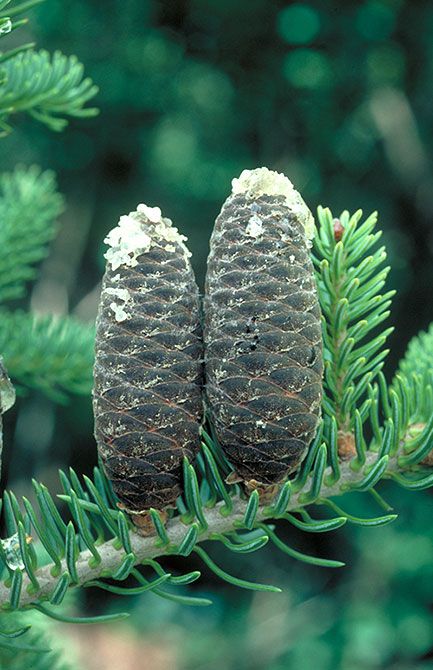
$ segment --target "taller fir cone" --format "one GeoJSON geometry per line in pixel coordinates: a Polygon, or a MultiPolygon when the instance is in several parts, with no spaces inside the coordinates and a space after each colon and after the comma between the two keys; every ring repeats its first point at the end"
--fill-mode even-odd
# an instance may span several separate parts
{"type": "Polygon", "coordinates": [[[206,402],[221,446],[235,470],[234,478],[243,481],[247,492],[256,489],[268,496],[274,493],[276,485],[296,469],[304,457],[318,425],[321,404],[323,363],[322,356],[321,315],[309,249],[314,232],[314,221],[310,211],[287,177],[264,168],[244,172],[232,182],[232,190],[217,219],[211,239],[205,290],[205,352],[206,402]]]}
{"type": "Polygon", "coordinates": [[[183,237],[167,218],[162,218],[160,209],[139,205],[136,211],[121,217],[118,226],[109,233],[105,241],[109,246],[97,321],[94,390],[95,435],[102,464],[122,507],[128,511],[137,525],[147,527],[149,507],[164,510],[174,506],[181,489],[182,463],[184,455],[191,460],[200,448],[199,429],[203,414],[202,391],[202,341],[198,290],[183,237]]]}

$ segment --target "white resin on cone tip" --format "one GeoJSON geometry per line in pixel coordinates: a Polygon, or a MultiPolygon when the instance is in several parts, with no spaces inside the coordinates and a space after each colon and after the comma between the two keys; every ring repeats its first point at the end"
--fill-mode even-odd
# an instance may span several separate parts
{"type": "Polygon", "coordinates": [[[313,215],[299,193],[294,187],[291,181],[283,174],[264,167],[251,170],[244,170],[239,177],[232,180],[232,193],[235,194],[245,193],[247,197],[252,199],[260,197],[262,195],[276,195],[285,197],[287,207],[297,216],[304,226],[306,238],[310,240],[315,236],[315,227],[313,215]]]}
{"type": "MultiPolygon", "coordinates": [[[[144,204],[139,204],[136,210],[120,217],[118,224],[107,235],[104,241],[109,247],[104,255],[110,268],[113,272],[121,268],[135,268],[139,263],[138,258],[152,249],[158,247],[171,254],[175,254],[177,245],[181,248],[186,265],[191,254],[184,243],[187,238],[174,227],[171,220],[163,217],[159,207],[150,207],[144,204]]],[[[129,291],[121,286],[122,278],[121,274],[113,274],[109,283],[102,291],[110,296],[109,306],[116,322],[121,322],[131,319],[133,315],[133,307],[129,291]],[[109,285],[115,282],[115,286],[109,285]]]]}
{"type": "Polygon", "coordinates": [[[122,266],[135,267],[138,263],[137,257],[147,252],[154,246],[160,246],[169,252],[175,253],[174,242],[181,246],[186,258],[192,256],[184,243],[188,239],[183,235],[181,235],[170,219],[163,217],[159,207],[150,207],[144,204],[139,204],[136,210],[120,217],[118,224],[107,235],[104,240],[109,247],[104,256],[114,271],[122,266]]]}

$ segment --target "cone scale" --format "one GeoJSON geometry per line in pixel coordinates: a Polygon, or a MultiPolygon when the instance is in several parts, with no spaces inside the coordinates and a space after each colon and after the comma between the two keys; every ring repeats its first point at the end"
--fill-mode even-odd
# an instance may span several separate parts
{"type": "Polygon", "coordinates": [[[323,371],[320,314],[312,263],[309,254],[314,228],[313,217],[299,194],[285,176],[264,168],[242,172],[239,179],[233,180],[233,190],[217,218],[211,241],[206,280],[204,341],[205,345],[206,402],[220,445],[234,468],[231,480],[242,481],[246,490],[273,493],[277,485],[299,466],[315,433],[319,421],[323,371]]]}
{"type": "Polygon", "coordinates": [[[199,296],[184,238],[158,208],[139,205],[136,211],[122,217],[105,241],[109,246],[97,321],[94,393],[95,434],[100,458],[121,507],[127,510],[137,525],[146,526],[150,507],[163,511],[174,507],[177,496],[181,493],[183,456],[192,460],[200,445],[199,429],[202,418],[202,338],[199,314],[199,296]]]}

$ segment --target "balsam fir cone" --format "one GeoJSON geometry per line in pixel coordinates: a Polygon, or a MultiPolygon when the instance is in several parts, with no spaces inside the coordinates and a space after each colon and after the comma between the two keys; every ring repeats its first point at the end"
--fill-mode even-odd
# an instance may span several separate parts
{"type": "Polygon", "coordinates": [[[322,394],[322,348],[320,311],[309,249],[314,232],[314,220],[304,201],[285,176],[264,168],[244,172],[232,182],[233,188],[218,217],[212,234],[205,289],[205,346],[206,402],[221,446],[236,471],[231,480],[243,481],[246,491],[257,489],[265,496],[273,495],[277,484],[285,479],[301,462],[317,428],[322,394]]]}
{"type": "Polygon", "coordinates": [[[152,507],[162,511],[173,506],[181,490],[182,464],[184,455],[192,459],[200,446],[199,429],[202,418],[202,338],[199,314],[199,295],[184,240],[170,220],[162,217],[160,209],[139,205],[136,211],[121,217],[118,226],[111,231],[104,241],[110,246],[105,255],[107,262],[97,320],[94,397],[95,433],[100,458],[122,507],[128,511],[136,524],[146,527],[148,520],[147,510],[152,507]]]}

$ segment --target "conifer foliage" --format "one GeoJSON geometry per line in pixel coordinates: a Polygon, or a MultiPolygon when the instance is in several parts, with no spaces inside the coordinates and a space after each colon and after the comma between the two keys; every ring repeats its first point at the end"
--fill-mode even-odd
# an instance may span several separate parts
{"type": "MultiPolygon", "coordinates": [[[[29,282],[36,277],[36,265],[47,256],[49,244],[57,232],[57,220],[64,207],[63,199],[57,188],[54,173],[35,167],[17,167],[14,172],[0,175],[0,349],[6,368],[21,392],[27,387],[40,389],[52,398],[61,401],[67,400],[68,393],[90,393],[92,381],[91,376],[93,329],[68,316],[59,319],[11,310],[7,303],[24,297],[29,282]]],[[[96,113],[95,109],[83,107],[95,94],[97,89],[89,79],[83,78],[83,67],[74,56],[68,58],[58,52],[52,56],[45,52],[35,52],[31,43],[17,48],[0,52],[0,127],[6,133],[10,131],[9,118],[17,112],[26,111],[55,130],[61,130],[66,124],[65,116],[89,116],[96,113]]],[[[9,33],[26,22],[26,18],[18,18],[42,0],[19,3],[9,0],[0,0],[0,39],[6,41],[9,33]]]]}
{"type": "MultiPolygon", "coordinates": [[[[2,511],[5,536],[0,542],[0,661],[11,664],[25,652],[31,665],[41,670],[56,667],[57,657],[45,653],[44,644],[17,617],[17,611],[33,609],[59,621],[86,623],[121,620],[126,614],[81,618],[70,616],[60,606],[71,589],[98,588],[122,596],[151,593],[187,605],[210,605],[210,600],[188,594],[188,585],[200,579],[200,570],[190,571],[187,557],[192,553],[219,578],[237,587],[261,591],[279,591],[274,585],[253,582],[223,570],[211,555],[213,542],[236,554],[236,572],[241,573],[242,554],[255,552],[270,542],[289,558],[333,569],[343,564],[337,559],[307,555],[281,540],[273,520],[309,533],[336,531],[346,523],[378,527],[396,519],[375,487],[385,478],[413,491],[433,485],[431,454],[433,446],[433,331],[415,337],[391,384],[385,378],[382,370],[387,351],[385,344],[391,328],[386,326],[393,294],[385,285],[388,268],[384,267],[386,252],[379,244],[376,215],[363,219],[362,212],[343,212],[336,220],[330,210],[319,208],[311,253],[322,324],[324,373],[320,420],[309,427],[312,439],[301,466],[265,497],[259,488],[245,492],[236,482],[236,463],[231,463],[218,440],[219,416],[202,427],[200,449],[186,451],[181,474],[177,466],[176,494],[181,491],[168,514],[151,506],[148,511],[152,532],[143,538],[119,503],[103,469],[95,468],[92,478],[71,471],[60,473],[61,494],[54,497],[43,483],[33,481],[33,498],[19,500],[12,491],[3,491],[2,511]],[[378,516],[365,519],[345,511],[337,497],[352,490],[372,495],[381,510],[378,516]],[[168,555],[184,556],[184,572],[168,573],[158,559],[168,555]],[[58,498],[65,504],[59,512],[58,498]]],[[[32,168],[18,170],[0,180],[0,353],[15,384],[41,388],[55,399],[63,399],[71,392],[90,393],[93,338],[93,330],[66,317],[59,322],[10,310],[8,301],[22,296],[55,231],[55,222],[63,203],[56,190],[53,175],[32,168]]],[[[73,58],[37,56],[28,46],[0,55],[0,109],[4,129],[14,111],[26,110],[55,130],[62,128],[65,115],[83,115],[84,105],[94,92],[73,58]],[[19,72],[34,73],[30,84],[19,72]],[[22,105],[14,93],[21,90],[22,105]]],[[[123,289],[105,285],[116,290],[107,306],[120,324],[130,306],[146,312],[139,295],[128,303],[123,289]]],[[[21,24],[14,17],[35,2],[18,5],[0,0],[0,38],[21,24]]],[[[311,267],[304,253],[301,260],[308,272],[308,290],[314,289],[311,267]]],[[[167,276],[167,286],[153,286],[159,295],[175,290],[167,276]]],[[[165,248],[158,262],[169,260],[172,250],[165,248]]],[[[212,283],[219,284],[211,261],[212,283]]],[[[129,278],[128,290],[135,290],[134,277],[129,278]]],[[[320,316],[315,304],[305,307],[320,316]]],[[[186,270],[176,265],[174,275],[186,270]]]]}
{"type": "MultiPolygon", "coordinates": [[[[382,292],[384,251],[377,247],[376,218],[369,217],[363,222],[361,211],[352,216],[345,212],[339,217],[345,232],[337,241],[332,212],[320,209],[313,251],[319,298],[324,314],[324,363],[338,373],[336,381],[325,372],[323,416],[304,461],[296,474],[280,485],[272,500],[262,499],[257,489],[248,496],[229,477],[232,467],[220,449],[211,423],[202,430],[202,448],[194,462],[184,461],[182,492],[168,521],[154,508],[148,510],[153,529],[147,537],[140,537],[125,512],[119,508],[111,486],[102,471],[96,467],[93,478],[81,478],[73,471],[61,473],[62,499],[67,505],[69,520],[58,512],[55,501],[44,485],[34,481],[35,505],[24,499],[21,506],[12,492],[4,492],[3,510],[8,536],[0,545],[4,574],[0,589],[0,601],[11,610],[30,607],[64,621],[76,620],[56,611],[69,589],[78,586],[96,587],[122,595],[148,592],[186,604],[204,605],[209,602],[172,589],[199,579],[199,572],[167,573],[157,559],[168,553],[186,557],[193,552],[220,578],[242,588],[275,591],[275,586],[248,581],[222,570],[200,543],[204,540],[218,541],[236,554],[257,551],[269,541],[291,558],[328,567],[340,567],[339,560],[306,555],[282,541],[271,522],[275,518],[308,532],[333,532],[346,523],[370,526],[383,525],[396,519],[375,488],[382,479],[392,479],[408,489],[417,490],[433,485],[433,474],[427,458],[432,448],[433,412],[431,372],[421,376],[407,369],[397,375],[394,385],[388,385],[381,371],[387,329],[381,331],[379,324],[388,314],[389,291],[382,292]],[[365,519],[346,512],[334,498],[350,491],[369,492],[388,513],[365,519]],[[342,313],[354,279],[359,298],[355,303],[357,324],[352,324],[350,312],[342,313]],[[35,548],[40,541],[51,559],[46,566],[41,563],[35,548]],[[364,341],[367,323],[374,323],[380,333],[364,341]],[[321,506],[328,514],[315,519],[314,509],[321,506]],[[328,333],[341,332],[337,347],[328,333]],[[420,406],[430,419],[420,424],[420,406]],[[353,358],[346,350],[364,352],[353,358]],[[128,586],[116,584],[128,578],[128,586]],[[376,282],[369,284],[373,272],[376,282]],[[341,451],[348,441],[350,448],[341,451]]],[[[426,361],[430,359],[429,338],[423,335],[411,348],[418,347],[426,361]]],[[[99,620],[113,620],[112,614],[99,620]]]]}
{"type": "Polygon", "coordinates": [[[92,351],[94,329],[69,316],[59,318],[35,315],[21,310],[11,310],[7,303],[24,295],[29,281],[36,277],[35,265],[47,255],[49,242],[54,238],[57,230],[56,220],[63,209],[63,199],[57,190],[54,174],[49,171],[43,172],[36,167],[17,169],[0,177],[0,349],[7,370],[22,392],[26,387],[38,388],[54,399],[65,400],[68,392],[77,393],[89,393],[92,385],[91,367],[93,358],[92,351]]]}
{"type": "MultiPolygon", "coordinates": [[[[53,130],[62,130],[67,124],[67,117],[89,117],[97,114],[97,108],[85,107],[87,102],[95,96],[97,88],[89,78],[83,78],[83,67],[75,56],[68,57],[58,52],[52,56],[45,51],[35,52],[33,43],[28,43],[14,49],[0,53],[0,129],[6,134],[11,131],[10,117],[19,112],[26,112],[46,125],[53,130]]],[[[11,0],[0,0],[0,38],[6,37],[9,33],[24,24],[27,20],[15,18],[43,0],[31,0],[19,4],[11,0]]]]}

